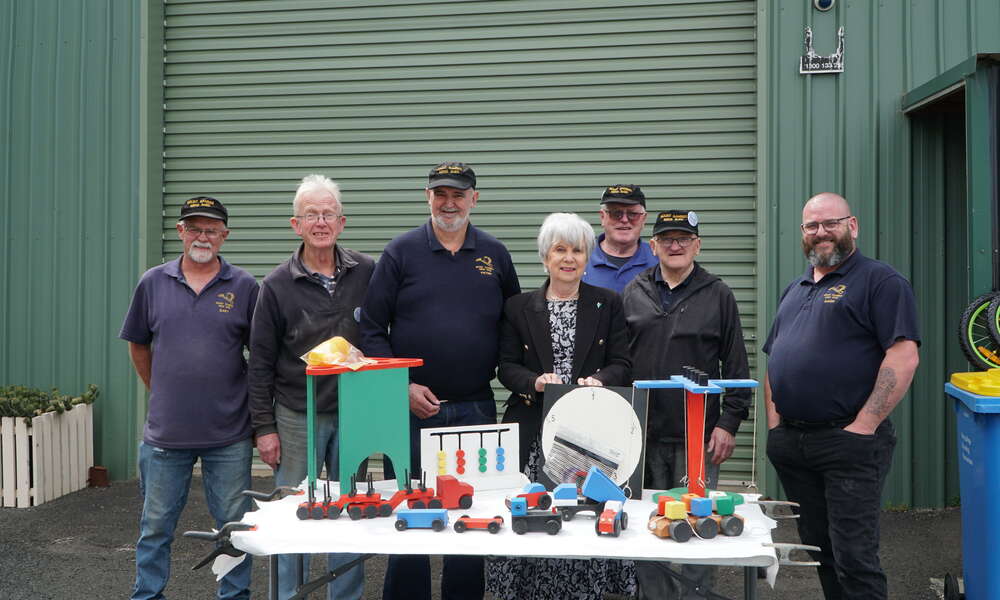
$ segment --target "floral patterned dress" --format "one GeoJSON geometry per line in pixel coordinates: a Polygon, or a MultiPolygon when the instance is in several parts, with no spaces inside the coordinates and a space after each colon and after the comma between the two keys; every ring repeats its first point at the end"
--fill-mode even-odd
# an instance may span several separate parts
{"type": "MultiPolygon", "coordinates": [[[[602,559],[562,559],[498,557],[486,560],[486,588],[499,600],[602,600],[607,593],[631,596],[636,593],[634,561],[602,559]]],[[[574,351],[578,300],[547,300],[553,355],[553,371],[566,384],[570,384],[574,351]]],[[[529,448],[525,474],[530,480],[535,481],[544,461],[540,450],[540,433],[529,448]]]]}

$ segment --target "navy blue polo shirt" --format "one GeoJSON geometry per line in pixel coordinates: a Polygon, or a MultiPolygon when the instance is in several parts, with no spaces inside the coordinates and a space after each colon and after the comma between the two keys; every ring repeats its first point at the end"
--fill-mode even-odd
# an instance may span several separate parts
{"type": "Polygon", "coordinates": [[[871,394],[885,351],[900,338],[920,342],[914,294],[910,283],[888,264],[868,258],[855,251],[851,256],[819,281],[814,283],[812,267],[785,289],[763,351],[769,355],[768,376],[777,411],[786,418],[808,421],[825,421],[854,418],[871,394]]]}
{"type": "Polygon", "coordinates": [[[151,345],[152,355],[149,407],[143,438],[150,445],[166,448],[204,448],[228,445],[251,436],[247,383],[247,367],[242,350],[248,346],[251,318],[257,301],[258,283],[247,271],[231,265],[220,257],[220,272],[197,294],[187,285],[180,267],[180,258],[148,270],[138,282],[119,337],[139,345],[151,345]]]}
{"type": "Polygon", "coordinates": [[[469,225],[463,245],[454,255],[439,243],[429,222],[397,237],[387,245],[375,268],[362,309],[361,323],[362,349],[367,356],[423,358],[424,366],[410,370],[410,381],[428,387],[438,398],[453,401],[471,401],[492,398],[491,381],[498,363],[499,325],[505,300],[521,291],[509,250],[492,235],[469,225]]]}
{"type": "Polygon", "coordinates": [[[661,269],[657,268],[654,272],[654,283],[658,291],[662,310],[665,312],[669,311],[674,299],[686,291],[697,269],[693,269],[685,279],[675,287],[671,289],[663,278],[661,269]]]}

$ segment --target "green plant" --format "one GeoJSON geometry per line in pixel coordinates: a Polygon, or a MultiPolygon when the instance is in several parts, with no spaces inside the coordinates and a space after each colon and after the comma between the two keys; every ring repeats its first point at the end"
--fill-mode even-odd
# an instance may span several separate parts
{"type": "Polygon", "coordinates": [[[92,404],[100,393],[96,384],[89,384],[86,392],[77,396],[63,395],[56,387],[48,392],[24,386],[6,386],[0,387],[0,417],[24,417],[26,423],[30,424],[30,418],[49,412],[61,413],[68,410],[79,404],[92,404]]]}

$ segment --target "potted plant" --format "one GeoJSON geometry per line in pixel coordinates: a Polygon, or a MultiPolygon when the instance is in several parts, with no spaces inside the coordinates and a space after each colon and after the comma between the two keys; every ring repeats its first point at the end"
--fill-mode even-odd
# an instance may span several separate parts
{"type": "Polygon", "coordinates": [[[93,425],[92,404],[99,394],[97,385],[90,384],[85,393],[77,396],[62,395],[57,388],[47,392],[22,386],[0,386],[0,507],[22,507],[35,506],[87,486],[88,471],[93,464],[93,425]]]}

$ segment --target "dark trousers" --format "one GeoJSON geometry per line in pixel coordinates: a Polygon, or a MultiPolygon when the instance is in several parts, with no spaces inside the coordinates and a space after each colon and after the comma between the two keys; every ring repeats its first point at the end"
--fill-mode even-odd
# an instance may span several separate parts
{"type": "MultiPolygon", "coordinates": [[[[420,430],[424,428],[496,424],[495,402],[491,399],[480,401],[443,403],[438,414],[421,421],[411,414],[411,476],[419,476],[420,449],[419,442],[420,430]]],[[[429,557],[425,555],[391,555],[388,560],[383,590],[383,600],[431,600],[430,568],[429,557]]],[[[441,600],[468,600],[482,598],[485,592],[484,561],[482,556],[445,555],[443,559],[441,586],[441,600]]],[[[433,487],[434,473],[428,473],[428,486],[433,487]]],[[[387,472],[386,478],[394,477],[387,472]]]]}
{"type": "Polygon", "coordinates": [[[881,497],[896,441],[893,425],[886,419],[872,436],[855,434],[836,427],[811,429],[782,424],[768,432],[767,454],[776,471],[789,499],[800,503],[798,527],[802,543],[821,547],[821,552],[811,552],[813,559],[819,562],[818,573],[826,599],[887,599],[887,583],[878,558],[881,497]]]}

